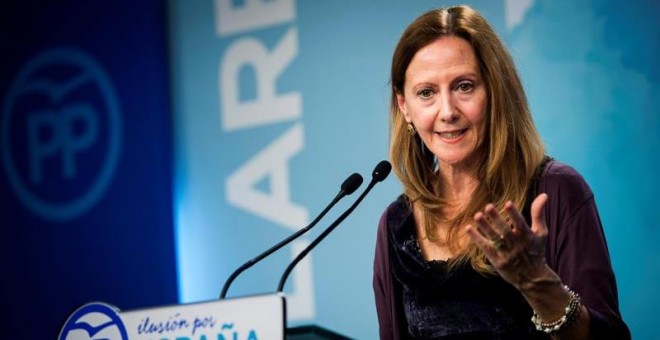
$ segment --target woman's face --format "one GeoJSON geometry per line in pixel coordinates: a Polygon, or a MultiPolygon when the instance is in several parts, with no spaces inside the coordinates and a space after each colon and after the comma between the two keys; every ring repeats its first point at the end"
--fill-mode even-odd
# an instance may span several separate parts
{"type": "Polygon", "coordinates": [[[486,86],[480,73],[479,65],[472,47],[464,39],[452,36],[446,36],[435,41],[417,51],[406,70],[403,93],[397,95],[398,105],[406,121],[414,125],[421,139],[429,150],[436,155],[441,169],[444,165],[459,166],[469,166],[478,159],[477,151],[483,142],[486,132],[486,118],[487,96],[486,86]]]}

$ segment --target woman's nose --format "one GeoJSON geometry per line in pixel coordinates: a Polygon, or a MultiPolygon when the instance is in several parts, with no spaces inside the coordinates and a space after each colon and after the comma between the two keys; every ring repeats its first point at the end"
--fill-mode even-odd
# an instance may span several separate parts
{"type": "Polygon", "coordinates": [[[446,123],[452,123],[456,121],[459,116],[455,106],[451,97],[451,95],[447,94],[440,94],[440,102],[438,111],[438,115],[441,120],[446,123]]]}

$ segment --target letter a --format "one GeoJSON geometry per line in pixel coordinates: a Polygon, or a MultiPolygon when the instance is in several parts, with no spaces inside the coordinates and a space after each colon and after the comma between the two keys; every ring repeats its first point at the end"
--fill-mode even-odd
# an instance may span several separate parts
{"type": "Polygon", "coordinates": [[[301,124],[297,123],[290,129],[230,175],[226,182],[226,195],[228,203],[293,230],[297,230],[303,225],[307,223],[308,215],[307,211],[304,207],[297,205],[290,200],[289,170],[288,161],[303,148],[303,129],[301,124]],[[267,193],[255,189],[254,185],[267,176],[270,177],[271,191],[267,193]]]}

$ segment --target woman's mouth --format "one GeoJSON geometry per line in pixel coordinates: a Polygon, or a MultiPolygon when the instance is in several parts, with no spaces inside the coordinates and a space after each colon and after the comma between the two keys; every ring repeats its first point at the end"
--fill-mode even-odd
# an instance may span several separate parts
{"type": "Polygon", "coordinates": [[[463,129],[459,130],[443,132],[438,132],[438,135],[442,138],[446,140],[455,140],[459,138],[464,135],[467,130],[468,129],[463,129]]]}

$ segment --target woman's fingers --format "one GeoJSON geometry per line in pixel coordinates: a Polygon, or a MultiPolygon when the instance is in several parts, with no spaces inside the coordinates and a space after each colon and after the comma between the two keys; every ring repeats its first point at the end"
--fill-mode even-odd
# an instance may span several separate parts
{"type": "MultiPolygon", "coordinates": [[[[531,206],[532,224],[531,229],[523,216],[516,208],[511,201],[507,202],[504,207],[509,219],[505,220],[493,204],[487,204],[483,212],[479,212],[474,215],[474,224],[468,230],[474,242],[478,242],[481,248],[486,248],[496,251],[506,251],[519,248],[526,249],[531,246],[535,239],[547,236],[547,228],[545,222],[544,209],[548,198],[546,194],[541,194],[536,197],[531,206]],[[474,233],[478,234],[479,238],[474,237],[474,233]]],[[[535,253],[537,249],[527,249],[535,253]]]]}
{"type": "Polygon", "coordinates": [[[495,255],[496,250],[493,247],[493,243],[490,239],[486,237],[479,231],[475,225],[468,225],[465,230],[468,236],[471,240],[474,243],[480,248],[489,259],[492,259],[495,255]]]}
{"type": "Polygon", "coordinates": [[[477,229],[484,237],[493,242],[501,239],[500,233],[494,229],[490,222],[482,212],[475,213],[474,219],[477,229]]]}
{"type": "Polygon", "coordinates": [[[548,198],[546,194],[540,194],[533,202],[531,208],[532,226],[530,227],[525,219],[510,201],[504,205],[504,211],[508,216],[508,220],[502,217],[493,204],[488,204],[483,211],[474,214],[474,223],[466,227],[466,233],[469,238],[484,254],[502,278],[515,286],[519,286],[523,283],[545,263],[545,238],[547,234],[547,228],[545,222],[544,210],[548,198]]]}
{"type": "Polygon", "coordinates": [[[514,227],[518,232],[519,235],[525,237],[529,236],[530,232],[530,229],[526,221],[520,212],[515,208],[514,204],[509,200],[505,205],[504,209],[509,216],[514,227]]]}
{"type": "Polygon", "coordinates": [[[485,214],[487,217],[493,228],[501,238],[504,238],[510,234],[512,230],[510,225],[499,213],[493,204],[487,204],[484,210],[485,214]]]}
{"type": "Polygon", "coordinates": [[[545,208],[548,198],[548,194],[542,193],[536,197],[531,206],[532,232],[536,235],[540,237],[546,237],[548,233],[545,218],[545,208]]]}

